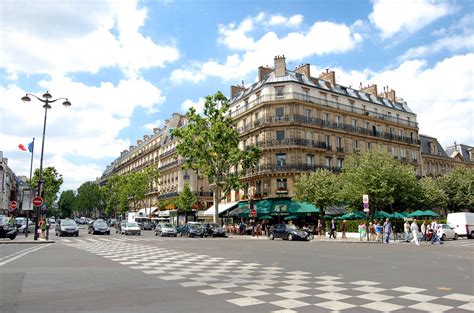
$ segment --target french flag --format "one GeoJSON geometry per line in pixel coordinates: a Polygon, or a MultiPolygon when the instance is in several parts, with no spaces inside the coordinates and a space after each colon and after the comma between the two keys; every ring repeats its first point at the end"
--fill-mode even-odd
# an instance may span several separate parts
{"type": "Polygon", "coordinates": [[[23,144],[19,144],[18,146],[20,150],[25,151],[29,151],[31,153],[33,152],[34,146],[34,141],[33,141],[26,146],[29,148],[26,148],[23,144]]]}

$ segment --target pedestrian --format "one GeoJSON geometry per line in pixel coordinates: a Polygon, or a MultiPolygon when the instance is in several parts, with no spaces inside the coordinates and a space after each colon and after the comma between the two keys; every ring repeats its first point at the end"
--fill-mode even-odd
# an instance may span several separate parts
{"type": "Polygon", "coordinates": [[[342,234],[342,239],[346,239],[346,228],[347,230],[346,220],[343,220],[341,228],[342,234]]]}
{"type": "Polygon", "coordinates": [[[410,233],[411,228],[410,230],[410,225],[408,221],[409,220],[405,220],[404,226],[405,240],[408,244],[409,241],[410,233]]]}
{"type": "Polygon", "coordinates": [[[46,234],[46,223],[44,219],[45,218],[41,218],[39,222],[39,230],[41,239],[45,240],[46,234]]]}
{"type": "Polygon", "coordinates": [[[410,227],[412,232],[413,238],[411,242],[416,242],[414,243],[418,246],[420,245],[418,239],[418,233],[419,229],[418,227],[417,220],[415,217],[410,227]]]}
{"type": "Polygon", "coordinates": [[[329,237],[331,240],[331,236],[334,240],[335,239],[336,223],[334,219],[332,219],[330,227],[330,235],[329,237]]]}
{"type": "Polygon", "coordinates": [[[384,224],[383,225],[383,229],[385,233],[385,244],[388,244],[389,242],[390,235],[392,230],[392,226],[389,220],[389,218],[386,218],[386,220],[384,224]]]}
{"type": "Polygon", "coordinates": [[[322,220],[318,220],[316,230],[319,237],[320,239],[322,236],[322,231],[323,227],[321,221],[322,220]]]}
{"type": "Polygon", "coordinates": [[[437,241],[441,244],[443,244],[443,242],[441,241],[438,233],[439,229],[439,225],[435,219],[431,224],[432,236],[431,244],[433,244],[437,242],[437,241]]]}
{"type": "Polygon", "coordinates": [[[360,223],[359,222],[358,226],[359,240],[362,241],[362,224],[360,223]]]}
{"type": "Polygon", "coordinates": [[[426,221],[423,221],[422,225],[421,226],[421,230],[422,236],[421,241],[426,241],[426,233],[427,229],[426,225],[426,221]]]}
{"type": "Polygon", "coordinates": [[[380,222],[378,222],[375,227],[376,233],[376,241],[381,241],[382,227],[380,226],[380,222]]]}
{"type": "Polygon", "coordinates": [[[368,229],[367,231],[367,225],[364,223],[362,223],[361,228],[361,235],[362,241],[364,241],[366,237],[368,229]]]}
{"type": "Polygon", "coordinates": [[[375,228],[374,224],[371,221],[369,224],[369,239],[370,241],[374,241],[376,237],[375,228]]]}

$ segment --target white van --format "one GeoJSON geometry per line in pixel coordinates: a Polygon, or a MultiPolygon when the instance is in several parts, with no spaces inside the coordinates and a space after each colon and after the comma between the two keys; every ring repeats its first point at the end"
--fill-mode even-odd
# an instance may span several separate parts
{"type": "Polygon", "coordinates": [[[447,224],[454,229],[455,233],[459,236],[467,236],[467,238],[474,238],[474,213],[459,212],[457,213],[449,213],[447,216],[447,224]]]}

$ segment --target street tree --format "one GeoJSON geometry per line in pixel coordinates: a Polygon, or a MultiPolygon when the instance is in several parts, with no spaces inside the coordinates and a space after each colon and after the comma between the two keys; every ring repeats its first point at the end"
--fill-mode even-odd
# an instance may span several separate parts
{"type": "Polygon", "coordinates": [[[441,181],[438,179],[434,179],[431,177],[425,177],[419,180],[419,184],[421,189],[421,206],[427,209],[440,208],[445,208],[448,202],[448,198],[446,194],[441,185],[441,181]]]}
{"type": "Polygon", "coordinates": [[[68,190],[61,192],[58,202],[58,208],[61,217],[71,217],[74,210],[75,200],[75,191],[73,190],[68,190]]]}
{"type": "Polygon", "coordinates": [[[339,203],[339,199],[341,187],[339,177],[333,173],[325,169],[320,169],[308,175],[302,175],[297,177],[295,183],[295,198],[300,201],[308,202],[314,204],[320,211],[320,216],[323,222],[324,221],[325,211],[328,207],[339,203]]]}
{"type": "Polygon", "coordinates": [[[179,210],[181,210],[186,212],[191,211],[193,207],[196,203],[197,202],[197,198],[195,194],[190,190],[189,184],[186,183],[183,189],[179,194],[176,200],[175,199],[175,204],[179,210]]]}
{"type": "Polygon", "coordinates": [[[147,176],[145,172],[133,172],[124,176],[124,181],[122,187],[122,191],[126,196],[128,200],[132,210],[136,212],[139,209],[140,205],[143,205],[147,193],[149,189],[149,181],[147,176]]]}
{"type": "MultiPolygon", "coordinates": [[[[147,183],[148,187],[146,192],[150,195],[148,198],[149,200],[148,207],[152,207],[154,203],[153,204],[153,199],[152,194],[158,190],[158,188],[160,181],[160,175],[156,164],[152,164],[152,165],[147,166],[144,171],[147,181],[147,183]]],[[[151,208],[150,210],[150,214],[149,218],[151,218],[151,208]]]]}
{"type": "Polygon", "coordinates": [[[77,189],[77,193],[75,201],[75,206],[78,211],[87,215],[87,216],[91,216],[93,212],[98,211],[100,216],[103,208],[103,201],[102,194],[97,183],[90,181],[84,183],[77,189]]]}
{"type": "Polygon", "coordinates": [[[455,212],[463,210],[469,210],[470,212],[474,212],[474,168],[457,167],[445,176],[439,178],[441,186],[447,196],[447,209],[452,212],[455,212]]]}
{"type": "Polygon", "coordinates": [[[198,114],[194,108],[190,108],[186,115],[188,122],[186,126],[178,129],[174,129],[172,133],[179,141],[177,148],[178,154],[185,158],[183,168],[197,170],[208,178],[211,187],[215,209],[214,216],[214,222],[218,222],[218,209],[219,203],[227,193],[234,189],[240,189],[241,185],[239,177],[255,166],[261,154],[261,150],[254,146],[247,146],[243,151],[239,149],[239,134],[235,127],[234,121],[228,112],[229,106],[228,99],[220,92],[206,96],[203,114],[198,114]]]}
{"type": "Polygon", "coordinates": [[[389,154],[385,152],[378,152],[373,149],[365,153],[354,153],[347,158],[341,176],[342,183],[341,198],[350,206],[354,208],[361,208],[362,204],[362,196],[365,194],[369,195],[369,215],[372,217],[377,210],[401,210],[419,202],[418,201],[420,190],[418,185],[413,167],[409,165],[405,165],[396,160],[389,154]]]}
{"type": "MultiPolygon", "coordinates": [[[[63,182],[63,178],[61,174],[57,172],[57,170],[53,167],[47,167],[43,169],[42,178],[44,182],[43,186],[44,198],[44,203],[48,209],[52,208],[53,203],[58,199],[58,193],[63,182]]],[[[35,169],[34,174],[32,180],[29,184],[31,186],[38,186],[39,178],[39,169],[35,169]]]]}

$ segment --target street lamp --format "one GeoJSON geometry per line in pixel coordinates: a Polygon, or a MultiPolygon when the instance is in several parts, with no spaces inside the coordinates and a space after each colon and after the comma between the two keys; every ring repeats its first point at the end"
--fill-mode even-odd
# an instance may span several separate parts
{"type": "MultiPolygon", "coordinates": [[[[42,138],[42,143],[40,161],[39,177],[38,188],[38,195],[44,198],[43,191],[43,179],[42,175],[43,165],[43,157],[44,149],[45,135],[47,116],[47,110],[51,108],[50,104],[55,102],[59,100],[64,100],[63,103],[64,106],[67,107],[71,106],[71,102],[66,98],[59,98],[51,100],[52,96],[47,90],[41,98],[33,94],[27,94],[20,99],[25,102],[30,102],[32,96],[38,100],[43,103],[44,103],[43,108],[45,109],[43,129],[42,138]]],[[[38,240],[38,229],[40,210],[39,206],[36,207],[35,230],[34,240],[38,240]]]]}

